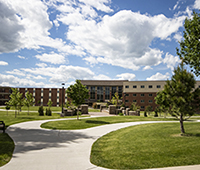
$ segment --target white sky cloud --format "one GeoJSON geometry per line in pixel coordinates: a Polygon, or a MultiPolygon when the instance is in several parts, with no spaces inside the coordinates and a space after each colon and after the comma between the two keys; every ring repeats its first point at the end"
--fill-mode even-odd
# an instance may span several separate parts
{"type": "Polygon", "coordinates": [[[52,52],[49,54],[45,53],[41,55],[36,55],[35,57],[41,61],[45,62],[49,62],[53,64],[62,64],[66,63],[65,56],[63,54],[59,54],[52,52]]]}
{"type": "Polygon", "coordinates": [[[195,0],[194,7],[194,8],[199,9],[200,9],[200,0],[195,0]]]}
{"type": "Polygon", "coordinates": [[[166,53],[164,60],[163,58],[163,63],[167,65],[167,67],[171,69],[173,71],[175,66],[179,63],[180,63],[180,60],[178,56],[174,56],[168,53],[166,53]]]}
{"type": "Polygon", "coordinates": [[[150,80],[148,81],[153,80],[166,80],[170,78],[170,74],[168,72],[164,75],[158,72],[156,74],[151,76],[152,77],[150,77],[145,80],[150,80]]]}
{"type": "Polygon", "coordinates": [[[25,57],[18,55],[17,57],[21,59],[27,59],[25,57]]]}
{"type": "Polygon", "coordinates": [[[136,75],[132,73],[121,73],[123,74],[119,74],[115,76],[118,77],[119,80],[127,80],[131,81],[135,80],[136,75]]]}
{"type": "Polygon", "coordinates": [[[0,61],[0,65],[4,66],[8,65],[8,63],[4,61],[0,61]]]}

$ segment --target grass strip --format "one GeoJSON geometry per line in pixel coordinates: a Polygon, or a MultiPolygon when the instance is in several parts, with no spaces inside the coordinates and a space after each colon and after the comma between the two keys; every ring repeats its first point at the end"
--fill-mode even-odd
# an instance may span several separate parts
{"type": "Polygon", "coordinates": [[[9,162],[12,156],[12,154],[14,150],[14,143],[12,139],[5,133],[0,133],[0,167],[4,165],[9,162]]]}
{"type": "Polygon", "coordinates": [[[125,116],[112,116],[110,117],[99,117],[86,119],[74,120],[69,120],[55,121],[47,122],[41,125],[42,128],[64,130],[69,130],[84,129],[102,125],[117,123],[129,122],[144,121],[166,121],[175,120],[177,119],[169,118],[159,118],[151,117],[125,116]]]}
{"type": "Polygon", "coordinates": [[[199,127],[200,123],[190,122],[192,123],[185,123],[185,128],[187,133],[183,136],[180,135],[180,130],[179,123],[170,123],[150,124],[134,126],[118,130],[110,133],[100,138],[93,144],[91,154],[91,162],[96,165],[102,167],[113,169],[135,169],[158,168],[164,167],[179,166],[200,164],[200,156],[199,152],[200,148],[200,131],[199,127]]]}

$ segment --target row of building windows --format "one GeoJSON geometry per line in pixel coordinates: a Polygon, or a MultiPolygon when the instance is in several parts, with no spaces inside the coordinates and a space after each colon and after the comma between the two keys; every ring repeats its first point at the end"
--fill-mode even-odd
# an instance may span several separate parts
{"type": "MultiPolygon", "coordinates": [[[[140,88],[145,88],[145,85],[141,85],[140,88]]],[[[148,88],[153,88],[153,85],[149,85],[148,88]]],[[[157,85],[156,88],[161,88],[161,85],[157,85]]],[[[137,85],[133,85],[133,88],[137,88],[137,85]]],[[[126,85],[125,88],[129,88],[129,85],[126,85]]]]}
{"type": "MultiPolygon", "coordinates": [[[[144,103],[146,101],[144,100],[140,100],[141,103],[144,103]]],[[[147,102],[152,103],[153,103],[153,100],[150,100],[147,102]]],[[[137,100],[133,100],[132,102],[137,103],[137,100]]],[[[126,103],[129,103],[129,100],[125,100],[126,103]]]]}
{"type": "MultiPolygon", "coordinates": [[[[142,93],[142,94],[139,95],[142,97],[144,97],[146,95],[142,93]]],[[[150,97],[152,97],[154,95],[150,93],[150,94],[147,95],[150,97]]],[[[138,95],[134,93],[133,95],[132,93],[133,97],[136,97],[138,95]]],[[[127,96],[129,96],[129,94],[124,95],[127,96]]]]}

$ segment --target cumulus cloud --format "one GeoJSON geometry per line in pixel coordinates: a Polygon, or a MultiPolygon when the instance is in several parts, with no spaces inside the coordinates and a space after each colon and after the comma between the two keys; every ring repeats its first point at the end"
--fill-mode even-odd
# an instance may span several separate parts
{"type": "Polygon", "coordinates": [[[119,74],[115,76],[118,77],[119,80],[129,80],[130,81],[135,80],[135,76],[136,78],[135,74],[129,73],[121,73],[123,74],[119,74]]]}
{"type": "Polygon", "coordinates": [[[152,80],[166,80],[170,78],[170,74],[168,72],[164,75],[158,72],[154,75],[153,75],[150,77],[145,80],[147,80],[151,81],[152,80]]]}
{"type": "Polygon", "coordinates": [[[175,66],[179,63],[180,63],[180,60],[178,56],[174,56],[168,53],[166,53],[164,60],[163,58],[163,63],[167,65],[167,67],[171,69],[173,71],[175,66]]]}
{"type": "Polygon", "coordinates": [[[0,65],[4,66],[8,65],[8,63],[4,61],[0,61],[0,65]]]}
{"type": "Polygon", "coordinates": [[[199,9],[200,9],[200,0],[195,0],[194,7],[194,8],[199,9]]]}
{"type": "Polygon", "coordinates": [[[20,23],[19,19],[16,15],[12,8],[13,7],[8,6],[3,2],[1,0],[0,5],[0,21],[1,25],[0,34],[0,53],[11,52],[17,51],[22,45],[20,34],[23,30],[24,32],[24,26],[20,23]]]}
{"type": "Polygon", "coordinates": [[[21,59],[27,59],[23,56],[18,55],[17,57],[21,59]]]}
{"type": "Polygon", "coordinates": [[[95,80],[111,80],[111,78],[105,75],[101,74],[98,75],[96,76],[97,75],[93,76],[94,81],[95,80]]]}
{"type": "Polygon", "coordinates": [[[35,57],[41,61],[45,62],[49,62],[53,64],[62,64],[66,62],[65,57],[63,54],[59,54],[52,52],[49,54],[45,53],[41,55],[36,55],[35,57]]]}
{"type": "MultiPolygon", "coordinates": [[[[15,76],[11,75],[8,75],[0,74],[0,86],[4,86],[19,87],[45,87],[46,85],[42,82],[36,82],[30,79],[23,78],[19,78],[15,76]]],[[[55,87],[55,83],[54,85],[51,86],[53,87],[55,87]]],[[[48,85],[50,86],[52,85],[48,85]]]]}
{"type": "Polygon", "coordinates": [[[150,66],[146,66],[142,69],[145,70],[143,71],[148,70],[153,68],[150,66]]]}

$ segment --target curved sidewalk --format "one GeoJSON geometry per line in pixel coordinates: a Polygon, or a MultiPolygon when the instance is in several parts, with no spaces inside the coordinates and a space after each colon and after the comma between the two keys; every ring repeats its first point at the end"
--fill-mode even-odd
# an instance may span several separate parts
{"type": "MultiPolygon", "coordinates": [[[[45,122],[52,121],[56,120],[43,120],[41,121],[34,121],[21,123],[10,126],[6,131],[14,141],[16,146],[13,155],[13,157],[9,163],[2,167],[0,167],[0,170],[65,170],[105,170],[105,168],[98,167],[90,163],[90,155],[92,144],[100,137],[112,131],[118,130],[118,129],[130,126],[149,123],[160,123],[163,121],[134,122],[113,124],[95,127],[87,129],[81,130],[48,130],[40,128],[40,125],[45,122]]],[[[180,167],[162,168],[158,168],[161,170],[195,170],[200,169],[200,164],[195,166],[180,167]]]]}

